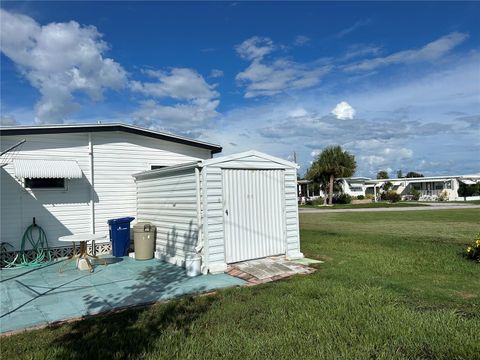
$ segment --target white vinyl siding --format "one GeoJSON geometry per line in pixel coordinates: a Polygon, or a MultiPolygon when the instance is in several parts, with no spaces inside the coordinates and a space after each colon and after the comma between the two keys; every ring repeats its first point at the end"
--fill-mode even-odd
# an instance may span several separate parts
{"type": "Polygon", "coordinates": [[[25,138],[27,139],[14,159],[37,160],[51,159],[55,160],[76,160],[83,173],[83,178],[66,180],[66,189],[25,189],[22,184],[22,179],[17,179],[14,175],[14,168],[12,162],[1,169],[1,195],[0,199],[1,207],[1,241],[10,243],[15,249],[19,249],[24,231],[32,222],[33,217],[37,218],[36,223],[43,228],[46,233],[50,247],[65,246],[65,243],[57,242],[60,236],[74,233],[89,232],[90,226],[90,196],[88,142],[88,134],[62,134],[61,136],[55,135],[38,135],[2,137],[2,149],[6,148],[25,138]]]}
{"type": "Polygon", "coordinates": [[[209,263],[215,263],[217,262],[224,263],[224,255],[225,249],[224,244],[223,211],[222,182],[222,173],[221,168],[209,167],[202,168],[202,201],[203,207],[202,218],[205,241],[208,241],[208,259],[209,263]]]}
{"type": "MultiPolygon", "coordinates": [[[[221,272],[227,268],[227,263],[273,255],[285,255],[290,258],[304,257],[300,252],[298,220],[298,210],[296,193],[297,181],[295,164],[252,151],[250,152],[207,160],[191,165],[190,178],[179,178],[173,182],[179,185],[173,188],[165,180],[182,175],[185,169],[165,169],[136,175],[139,194],[138,215],[140,222],[148,219],[143,209],[147,204],[147,198],[143,196],[145,183],[149,183],[149,191],[167,192],[174,198],[185,199],[191,207],[195,207],[198,192],[201,196],[196,208],[200,214],[199,239],[200,243],[197,249],[189,248],[193,256],[193,250],[201,252],[203,264],[202,271],[221,272]],[[244,213],[234,219],[235,230],[230,227],[226,220],[225,210],[244,213]],[[195,171],[199,171],[199,187],[193,194],[195,171]],[[254,201],[250,204],[241,202],[253,195],[254,201]],[[236,181],[223,174],[235,174],[236,181]],[[236,202],[231,209],[232,202],[236,202]],[[159,180],[153,183],[154,178],[159,180]]],[[[177,216],[183,216],[182,224],[196,224],[193,212],[186,214],[176,211],[174,223],[181,221],[177,216]]],[[[155,201],[155,205],[149,202],[152,210],[163,211],[159,202],[155,201]]],[[[180,249],[184,246],[181,241],[173,248],[180,249]]],[[[151,216],[150,221],[158,221],[151,216]]],[[[189,254],[178,252],[182,256],[189,254]]]]}
{"type": "MultiPolygon", "coordinates": [[[[16,249],[20,249],[21,239],[24,231],[32,222],[32,218],[36,217],[36,223],[45,230],[50,247],[66,246],[57,239],[65,235],[91,232],[91,211],[90,160],[88,142],[88,133],[63,133],[57,134],[1,136],[1,148],[5,149],[23,139],[27,140],[22,146],[14,159],[47,160],[75,160],[84,174],[81,179],[66,179],[66,189],[23,189],[22,180],[15,178],[12,163],[0,169],[1,180],[1,236],[0,241],[9,243],[16,249]]],[[[132,174],[151,169],[151,165],[174,165],[201,159],[209,159],[211,155],[210,150],[118,131],[91,133],[94,157],[95,230],[98,233],[108,233],[107,219],[129,216],[137,217],[136,200],[136,187],[132,174]]]]}
{"type": "Polygon", "coordinates": [[[156,256],[181,265],[187,256],[195,253],[195,248],[198,244],[198,230],[196,188],[196,180],[194,168],[161,177],[154,177],[142,179],[137,185],[137,192],[138,206],[137,211],[138,221],[150,221],[157,227],[156,244],[156,256]]]}
{"type": "Polygon", "coordinates": [[[108,231],[107,219],[129,216],[137,217],[136,210],[136,187],[134,178],[130,175],[151,169],[151,165],[170,166],[202,159],[210,158],[210,151],[170,142],[146,137],[139,135],[124,133],[109,132],[93,134],[94,154],[95,189],[98,200],[95,206],[95,224],[97,233],[108,231]]]}

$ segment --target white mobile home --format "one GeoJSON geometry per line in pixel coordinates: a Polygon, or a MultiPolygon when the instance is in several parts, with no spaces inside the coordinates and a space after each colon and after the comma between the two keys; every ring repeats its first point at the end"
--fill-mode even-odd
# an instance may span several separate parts
{"type": "Polygon", "coordinates": [[[343,193],[353,196],[372,194],[370,195],[379,195],[386,183],[391,183],[391,190],[395,191],[404,198],[408,198],[413,191],[419,192],[420,200],[437,200],[440,196],[447,201],[464,200],[464,198],[459,196],[458,191],[461,183],[469,185],[480,182],[480,174],[473,174],[471,175],[455,175],[406,178],[378,179],[362,178],[364,177],[344,178],[340,179],[343,193]]]}
{"type": "Polygon", "coordinates": [[[346,194],[352,196],[356,196],[354,197],[361,195],[365,196],[366,187],[367,187],[365,182],[370,179],[369,178],[363,177],[353,177],[349,178],[343,178],[339,179],[341,188],[342,188],[342,192],[346,194]]]}
{"type": "Polygon", "coordinates": [[[289,258],[301,258],[298,223],[296,164],[254,151],[248,152],[144,172],[135,175],[137,186],[137,215],[139,221],[149,221],[157,226],[156,256],[181,266],[187,257],[201,256],[203,273],[224,271],[229,263],[275,255],[285,255],[289,258]]]}
{"type": "Polygon", "coordinates": [[[19,249],[23,233],[35,217],[37,223],[45,230],[50,247],[59,247],[63,245],[57,240],[60,236],[79,233],[108,233],[107,219],[129,216],[137,217],[137,189],[132,174],[148,170],[200,160],[210,159],[213,154],[222,151],[220,146],[169,134],[140,128],[135,126],[122,124],[89,124],[84,125],[31,126],[27,127],[9,127],[0,129],[1,148],[4,150],[24,139],[26,140],[12,159],[0,169],[1,175],[1,225],[0,241],[11,245],[7,249],[19,249]]]}

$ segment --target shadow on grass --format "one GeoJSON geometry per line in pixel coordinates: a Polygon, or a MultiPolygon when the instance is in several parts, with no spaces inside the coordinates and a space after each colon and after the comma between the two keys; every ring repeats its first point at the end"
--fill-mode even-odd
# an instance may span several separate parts
{"type": "MultiPolygon", "coordinates": [[[[55,349],[54,359],[73,359],[114,358],[119,359],[140,357],[154,348],[156,340],[167,331],[180,331],[188,335],[192,324],[198,317],[208,311],[215,299],[211,296],[197,297],[188,296],[176,301],[154,306],[146,306],[127,309],[123,311],[90,317],[66,326],[58,337],[51,344],[55,349]]],[[[139,273],[133,284],[125,289],[124,294],[103,293],[99,295],[85,295],[84,299],[89,313],[100,313],[114,309],[124,309],[133,305],[150,304],[162,299],[162,295],[168,294],[176,295],[181,283],[187,279],[184,269],[176,266],[161,264],[150,267],[139,273]]],[[[207,290],[204,286],[189,287],[189,292],[198,293],[207,290]]]]}

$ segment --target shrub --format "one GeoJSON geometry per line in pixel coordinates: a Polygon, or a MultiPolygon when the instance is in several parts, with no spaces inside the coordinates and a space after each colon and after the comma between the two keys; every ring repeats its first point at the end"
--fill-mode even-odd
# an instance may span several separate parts
{"type": "Polygon", "coordinates": [[[312,201],[312,205],[319,206],[319,205],[323,205],[324,203],[324,199],[323,197],[319,197],[317,198],[312,201]]]}
{"type": "Polygon", "coordinates": [[[374,200],[375,197],[374,194],[368,194],[366,195],[365,196],[366,199],[374,200]]]}
{"type": "Polygon", "coordinates": [[[350,195],[346,194],[342,194],[338,195],[335,195],[333,198],[333,203],[336,204],[350,204],[352,199],[352,198],[350,195]]]}
{"type": "Polygon", "coordinates": [[[420,197],[420,192],[418,190],[414,189],[412,189],[410,193],[410,195],[412,195],[413,200],[418,201],[420,197]]]}
{"type": "Polygon", "coordinates": [[[363,195],[358,195],[357,198],[357,200],[364,200],[365,198],[365,196],[363,195]]]}
{"type": "Polygon", "coordinates": [[[478,233],[473,243],[466,247],[465,256],[469,259],[479,262],[480,262],[480,233],[478,233]]]}
{"type": "Polygon", "coordinates": [[[385,200],[389,201],[393,203],[398,202],[401,200],[401,197],[396,191],[390,190],[383,194],[385,194],[385,200]]]}
{"type": "Polygon", "coordinates": [[[438,194],[437,200],[442,202],[447,201],[449,197],[447,192],[446,191],[442,191],[442,192],[439,196],[438,194]]]}

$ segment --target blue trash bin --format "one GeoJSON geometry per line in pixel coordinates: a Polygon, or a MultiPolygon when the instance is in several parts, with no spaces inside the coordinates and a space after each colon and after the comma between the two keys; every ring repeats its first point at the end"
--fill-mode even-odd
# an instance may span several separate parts
{"type": "Polygon", "coordinates": [[[112,219],[108,220],[109,227],[110,239],[112,243],[112,252],[113,256],[118,257],[127,256],[130,248],[130,223],[136,218],[132,217],[123,217],[125,218],[112,219]]]}

